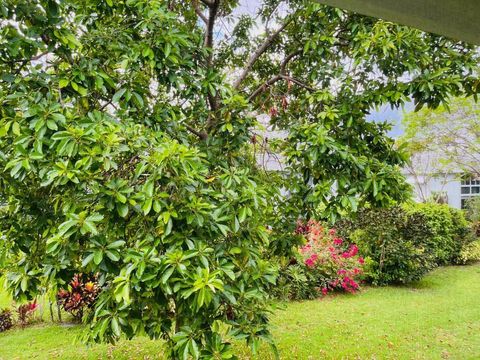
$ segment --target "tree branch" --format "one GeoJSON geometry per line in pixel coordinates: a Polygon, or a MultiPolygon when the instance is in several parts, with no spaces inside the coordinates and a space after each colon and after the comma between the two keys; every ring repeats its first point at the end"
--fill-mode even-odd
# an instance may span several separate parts
{"type": "Polygon", "coordinates": [[[208,136],[209,135],[205,132],[201,132],[196,130],[190,126],[186,124],[185,125],[186,129],[190,132],[197,136],[198,137],[203,140],[206,140],[208,136]]]}
{"type": "Polygon", "coordinates": [[[241,84],[251,70],[253,66],[258,59],[269,47],[273,42],[278,35],[287,27],[292,20],[291,18],[284,22],[284,23],[281,27],[268,36],[265,40],[250,57],[245,67],[240,75],[236,80],[233,85],[234,88],[238,90],[241,84]]]}
{"type": "Polygon", "coordinates": [[[210,65],[213,57],[213,50],[212,52],[213,44],[213,34],[214,26],[219,7],[220,3],[220,0],[214,0],[207,2],[203,1],[209,8],[209,12],[207,22],[207,26],[204,46],[211,50],[207,60],[208,65],[210,65]]]}
{"type": "Polygon", "coordinates": [[[299,86],[304,88],[312,92],[315,91],[316,91],[316,89],[295,78],[290,76],[284,75],[280,75],[282,79],[293,82],[294,83],[299,86]]]}
{"type": "Polygon", "coordinates": [[[291,60],[296,56],[301,54],[302,52],[301,50],[297,50],[297,51],[291,53],[285,57],[280,66],[280,74],[286,75],[286,67],[291,60]]]}
{"type": "Polygon", "coordinates": [[[278,81],[283,79],[294,83],[310,91],[315,91],[315,89],[309,86],[301,81],[297,79],[287,75],[287,71],[286,68],[289,62],[296,56],[301,54],[302,52],[300,49],[291,53],[285,57],[282,61],[280,65],[280,69],[279,74],[272,77],[254,91],[248,98],[249,101],[251,101],[267,88],[267,87],[272,85],[278,81]]]}
{"type": "Polygon", "coordinates": [[[198,4],[197,0],[193,0],[193,6],[198,17],[204,21],[204,23],[208,25],[208,20],[206,16],[203,13],[198,5],[198,4]]]}
{"type": "Polygon", "coordinates": [[[248,97],[248,101],[252,101],[253,100],[261,93],[267,88],[272,85],[278,81],[282,79],[281,75],[276,75],[272,77],[260,86],[248,97]]]}

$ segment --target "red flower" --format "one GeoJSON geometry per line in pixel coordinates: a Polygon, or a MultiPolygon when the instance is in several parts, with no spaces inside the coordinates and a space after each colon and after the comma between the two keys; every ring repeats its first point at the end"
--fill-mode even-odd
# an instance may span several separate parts
{"type": "Polygon", "coordinates": [[[358,261],[360,264],[364,264],[364,262],[365,262],[363,257],[360,257],[359,256],[358,261]]]}
{"type": "Polygon", "coordinates": [[[352,257],[356,255],[357,255],[358,251],[358,247],[354,244],[350,247],[350,256],[352,257]]]}
{"type": "Polygon", "coordinates": [[[324,287],[323,289],[322,287],[322,293],[324,296],[327,295],[328,291],[328,288],[324,287]]]}
{"type": "Polygon", "coordinates": [[[305,265],[311,268],[314,267],[315,263],[314,262],[311,258],[307,258],[309,259],[305,260],[305,265]]]}
{"type": "Polygon", "coordinates": [[[335,238],[333,242],[334,242],[335,245],[341,245],[343,242],[344,241],[340,238],[335,238]]]}

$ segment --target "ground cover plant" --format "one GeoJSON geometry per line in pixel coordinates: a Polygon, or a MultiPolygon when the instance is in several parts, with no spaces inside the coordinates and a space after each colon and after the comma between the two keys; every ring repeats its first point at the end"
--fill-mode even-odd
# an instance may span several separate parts
{"type": "Polygon", "coordinates": [[[373,107],[389,104],[396,107],[412,99],[419,106],[436,107],[451,97],[476,94],[478,53],[474,47],[423,32],[306,1],[260,1],[256,16],[238,15],[239,3],[233,0],[176,1],[158,0],[8,0],[0,2],[0,232],[0,272],[6,275],[8,289],[20,303],[32,300],[41,293],[53,298],[77,274],[97,274],[101,289],[94,304],[85,314],[85,340],[103,342],[144,335],[165,340],[166,354],[172,358],[232,357],[232,339],[244,339],[254,351],[262,340],[272,343],[268,325],[269,286],[276,281],[271,249],[288,249],[297,218],[336,218],[368,204],[381,207],[409,198],[409,189],[399,171],[407,156],[386,134],[390,126],[365,120],[373,107]],[[257,164],[255,153],[268,142],[258,134],[257,113],[269,114],[271,126],[286,131],[287,137],[276,142],[275,149],[284,155],[288,177],[266,173],[257,164]],[[225,23],[232,24],[227,38],[214,39],[225,23]],[[267,31],[254,35],[256,25],[265,26],[267,31]],[[277,247],[281,235],[288,243],[277,247]]]}

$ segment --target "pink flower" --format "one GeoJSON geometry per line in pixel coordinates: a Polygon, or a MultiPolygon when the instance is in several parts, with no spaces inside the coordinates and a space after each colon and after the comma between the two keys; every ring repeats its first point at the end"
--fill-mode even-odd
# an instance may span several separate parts
{"type": "Polygon", "coordinates": [[[364,264],[364,262],[365,262],[363,257],[360,257],[359,256],[358,261],[360,264],[364,264]]]}
{"type": "Polygon", "coordinates": [[[311,268],[315,266],[313,265],[315,265],[313,260],[310,258],[309,258],[305,261],[305,265],[311,268]]]}
{"type": "Polygon", "coordinates": [[[341,245],[343,242],[344,241],[340,238],[335,238],[333,242],[334,242],[335,245],[341,245]]]}
{"type": "Polygon", "coordinates": [[[333,236],[334,234],[335,236],[336,230],[334,229],[330,229],[329,231],[329,235],[333,236]]]}
{"type": "Polygon", "coordinates": [[[324,287],[323,289],[322,287],[322,293],[324,296],[327,295],[328,291],[328,288],[324,287]]]}
{"type": "Polygon", "coordinates": [[[345,275],[347,273],[345,269],[339,269],[337,272],[338,275],[345,275]]]}
{"type": "Polygon", "coordinates": [[[318,255],[316,254],[312,254],[310,258],[314,263],[318,258],[318,255]]]}
{"type": "Polygon", "coordinates": [[[303,253],[304,253],[310,250],[311,249],[311,245],[310,244],[306,244],[306,245],[300,248],[300,252],[303,253]]]}
{"type": "Polygon", "coordinates": [[[350,250],[350,256],[354,256],[357,255],[358,251],[358,248],[355,244],[351,246],[349,252],[350,250]]]}

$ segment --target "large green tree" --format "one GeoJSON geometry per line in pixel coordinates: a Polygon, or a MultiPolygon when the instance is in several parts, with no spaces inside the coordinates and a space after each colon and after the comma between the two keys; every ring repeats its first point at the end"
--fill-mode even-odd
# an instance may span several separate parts
{"type": "Polygon", "coordinates": [[[409,191],[398,171],[406,157],[386,135],[388,124],[368,122],[365,116],[375,107],[388,103],[395,107],[410,99],[435,108],[449,97],[477,93],[478,78],[473,73],[478,54],[472,46],[404,27],[305,1],[261,0],[255,14],[245,13],[236,0],[7,0],[0,2],[0,182],[2,202],[0,258],[12,293],[19,299],[33,297],[45,286],[55,291],[77,272],[98,273],[103,289],[94,309],[86,315],[89,339],[114,341],[124,334],[129,338],[139,334],[165,338],[173,358],[228,358],[233,356],[229,343],[231,338],[246,339],[254,350],[260,338],[268,339],[267,288],[276,278],[268,260],[272,254],[288,250],[290,242],[283,242],[298,216],[334,217],[368,203],[378,207],[406,197],[409,191]],[[256,155],[263,150],[282,154],[286,170],[280,174],[268,174],[257,165],[256,155]],[[286,134],[272,144],[259,137],[258,115],[268,113],[270,125],[286,134]]]}

